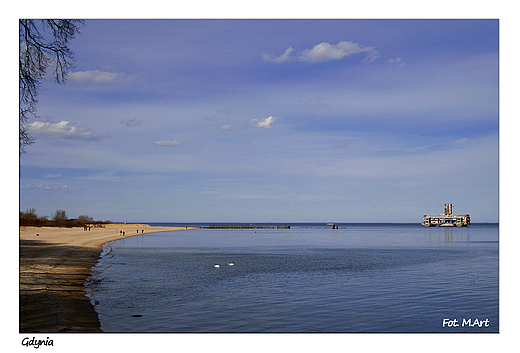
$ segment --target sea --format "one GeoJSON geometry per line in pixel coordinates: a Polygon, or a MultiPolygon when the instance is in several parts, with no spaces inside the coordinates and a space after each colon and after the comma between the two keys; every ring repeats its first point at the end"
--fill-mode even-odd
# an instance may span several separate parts
{"type": "Polygon", "coordinates": [[[435,333],[499,333],[499,224],[472,224],[468,227],[423,227],[419,224],[338,224],[336,230],[325,223],[290,223],[290,229],[208,229],[205,223],[149,223],[158,226],[175,226],[195,228],[177,231],[142,234],[105,244],[99,260],[86,284],[87,295],[98,314],[102,331],[117,333],[435,333]]]}

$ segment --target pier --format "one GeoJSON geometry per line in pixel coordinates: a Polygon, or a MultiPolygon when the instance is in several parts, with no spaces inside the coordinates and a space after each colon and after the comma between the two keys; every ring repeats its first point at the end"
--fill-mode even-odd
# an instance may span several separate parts
{"type": "Polygon", "coordinates": [[[290,225],[275,225],[277,226],[269,225],[265,225],[243,224],[233,224],[231,225],[215,224],[213,225],[209,225],[208,228],[211,229],[290,229],[290,225]]]}
{"type": "Polygon", "coordinates": [[[444,214],[438,215],[423,215],[423,220],[421,224],[425,227],[435,227],[437,224],[441,227],[465,227],[470,225],[470,218],[469,214],[459,215],[452,215],[452,204],[444,204],[444,214]]]}

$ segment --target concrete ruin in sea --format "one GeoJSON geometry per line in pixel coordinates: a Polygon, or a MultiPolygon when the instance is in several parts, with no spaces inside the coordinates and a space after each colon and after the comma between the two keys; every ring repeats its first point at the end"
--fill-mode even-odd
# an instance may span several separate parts
{"type": "Polygon", "coordinates": [[[438,225],[441,227],[465,227],[470,225],[470,218],[469,214],[459,215],[452,215],[452,204],[444,204],[444,214],[438,215],[423,215],[423,220],[421,224],[425,227],[434,227],[438,225]]]}

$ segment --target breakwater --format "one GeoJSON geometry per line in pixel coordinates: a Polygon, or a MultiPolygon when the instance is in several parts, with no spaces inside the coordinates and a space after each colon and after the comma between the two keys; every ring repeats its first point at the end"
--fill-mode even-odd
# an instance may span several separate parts
{"type": "Polygon", "coordinates": [[[215,224],[211,225],[211,224],[206,228],[213,229],[290,229],[290,225],[265,225],[245,224],[233,224],[229,225],[219,224],[215,224]]]}

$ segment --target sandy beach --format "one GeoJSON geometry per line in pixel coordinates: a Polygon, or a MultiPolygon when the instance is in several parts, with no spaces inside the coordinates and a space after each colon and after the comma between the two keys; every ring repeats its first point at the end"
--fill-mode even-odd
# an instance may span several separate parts
{"type": "Polygon", "coordinates": [[[84,283],[91,273],[91,269],[96,263],[102,250],[102,245],[108,242],[139,234],[186,229],[181,227],[154,227],[144,224],[109,224],[102,228],[93,228],[86,230],[82,228],[20,227],[20,235],[19,239],[20,259],[19,265],[20,275],[19,309],[20,313],[19,331],[24,333],[49,332],[101,332],[98,316],[85,293],[84,283]],[[120,231],[125,232],[125,236],[120,235],[120,231]]]}

